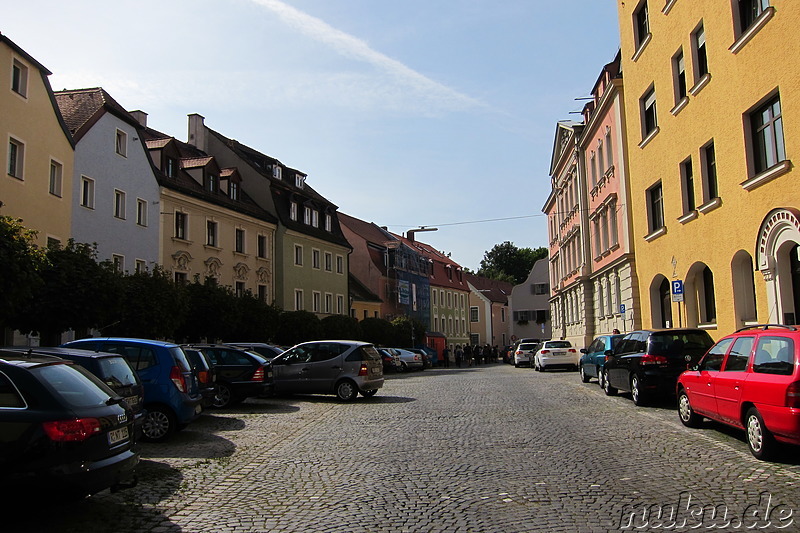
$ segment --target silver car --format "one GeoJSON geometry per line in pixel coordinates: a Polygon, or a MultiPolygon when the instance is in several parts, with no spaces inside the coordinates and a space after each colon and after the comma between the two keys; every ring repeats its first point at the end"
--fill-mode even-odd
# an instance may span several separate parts
{"type": "Polygon", "coordinates": [[[372,344],[354,341],[336,341],[314,341],[298,344],[272,360],[274,390],[276,394],[335,394],[340,400],[347,401],[354,400],[359,393],[367,397],[373,396],[384,384],[382,358],[372,344]]]}

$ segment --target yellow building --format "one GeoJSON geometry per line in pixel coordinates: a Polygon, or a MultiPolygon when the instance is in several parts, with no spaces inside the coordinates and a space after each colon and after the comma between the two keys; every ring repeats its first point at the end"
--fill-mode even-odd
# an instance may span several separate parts
{"type": "Polygon", "coordinates": [[[800,193],[794,184],[792,159],[800,156],[800,110],[800,40],[791,37],[800,19],[800,4],[792,0],[689,1],[685,0],[635,0],[618,3],[626,108],[633,229],[644,326],[663,327],[691,326],[705,328],[715,339],[750,323],[797,323],[800,312],[800,193]],[[684,281],[684,303],[672,303],[672,281],[684,281]]]}
{"type": "Polygon", "coordinates": [[[0,214],[22,219],[25,226],[38,232],[36,243],[41,246],[56,242],[63,243],[70,237],[74,148],[73,141],[57,107],[48,77],[52,73],[4,35],[0,35],[0,133],[4,138],[3,148],[5,168],[0,184],[0,214]]]}

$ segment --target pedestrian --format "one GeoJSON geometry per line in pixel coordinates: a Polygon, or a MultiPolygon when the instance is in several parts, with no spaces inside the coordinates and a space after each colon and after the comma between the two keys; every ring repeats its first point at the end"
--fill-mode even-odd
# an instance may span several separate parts
{"type": "Polygon", "coordinates": [[[480,365],[483,354],[482,353],[482,347],[479,345],[475,345],[473,348],[473,358],[475,362],[476,365],[480,365]]]}
{"type": "Polygon", "coordinates": [[[616,328],[614,328],[612,332],[612,334],[620,334],[620,330],[616,328]]]}
{"type": "Polygon", "coordinates": [[[443,365],[445,368],[449,368],[450,349],[446,346],[445,346],[442,353],[442,361],[443,365]]]}
{"type": "Polygon", "coordinates": [[[467,364],[467,366],[472,366],[472,361],[473,357],[471,345],[470,344],[466,344],[464,348],[464,356],[466,360],[467,364]]]}
{"type": "Polygon", "coordinates": [[[458,368],[461,368],[462,359],[463,357],[463,353],[462,349],[460,345],[456,345],[455,352],[455,363],[458,368]]]}
{"type": "Polygon", "coordinates": [[[492,360],[493,364],[498,362],[499,351],[499,347],[495,344],[492,349],[492,360]]]}

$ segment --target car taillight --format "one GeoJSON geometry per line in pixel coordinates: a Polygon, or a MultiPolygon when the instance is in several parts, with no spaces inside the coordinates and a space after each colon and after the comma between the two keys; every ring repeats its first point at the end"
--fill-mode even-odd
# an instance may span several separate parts
{"type": "Polygon", "coordinates": [[[661,356],[649,354],[646,354],[641,357],[640,364],[643,365],[654,365],[665,364],[669,362],[666,356],[661,356]]]}
{"type": "Polygon", "coordinates": [[[574,349],[569,349],[568,352],[571,353],[576,353],[576,350],[574,349]]]}
{"type": "Polygon", "coordinates": [[[43,423],[43,428],[48,437],[52,440],[58,442],[78,442],[83,441],[91,437],[92,435],[100,433],[101,429],[100,421],[95,418],[81,418],[81,419],[50,421],[43,423]]]}
{"type": "Polygon", "coordinates": [[[179,367],[173,366],[170,372],[170,378],[180,392],[186,393],[188,389],[186,383],[185,378],[179,367]]]}
{"type": "Polygon", "coordinates": [[[264,381],[264,367],[260,366],[254,373],[251,379],[251,381],[258,382],[264,381]]]}
{"type": "Polygon", "coordinates": [[[516,355],[519,355],[523,353],[521,350],[517,350],[519,351],[516,351],[516,355]]]}
{"type": "Polygon", "coordinates": [[[544,349],[545,350],[541,350],[541,354],[546,354],[550,353],[550,350],[544,349]]]}
{"type": "Polygon", "coordinates": [[[367,367],[366,363],[362,363],[361,367],[358,374],[360,376],[367,376],[367,367]]]}
{"type": "Polygon", "coordinates": [[[786,396],[786,406],[792,408],[800,408],[800,382],[793,382],[787,387],[786,396]]]}
{"type": "Polygon", "coordinates": [[[198,376],[197,374],[198,380],[199,382],[205,384],[209,382],[209,373],[206,371],[198,371],[198,376]]]}

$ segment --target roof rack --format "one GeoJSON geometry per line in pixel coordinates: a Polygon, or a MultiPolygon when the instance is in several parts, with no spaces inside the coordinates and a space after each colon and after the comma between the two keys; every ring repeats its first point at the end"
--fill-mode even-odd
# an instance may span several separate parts
{"type": "Polygon", "coordinates": [[[794,326],[779,324],[760,324],[758,325],[753,325],[744,327],[737,330],[736,333],[752,329],[758,329],[767,330],[773,328],[786,329],[791,331],[795,331],[798,329],[794,326]]]}

